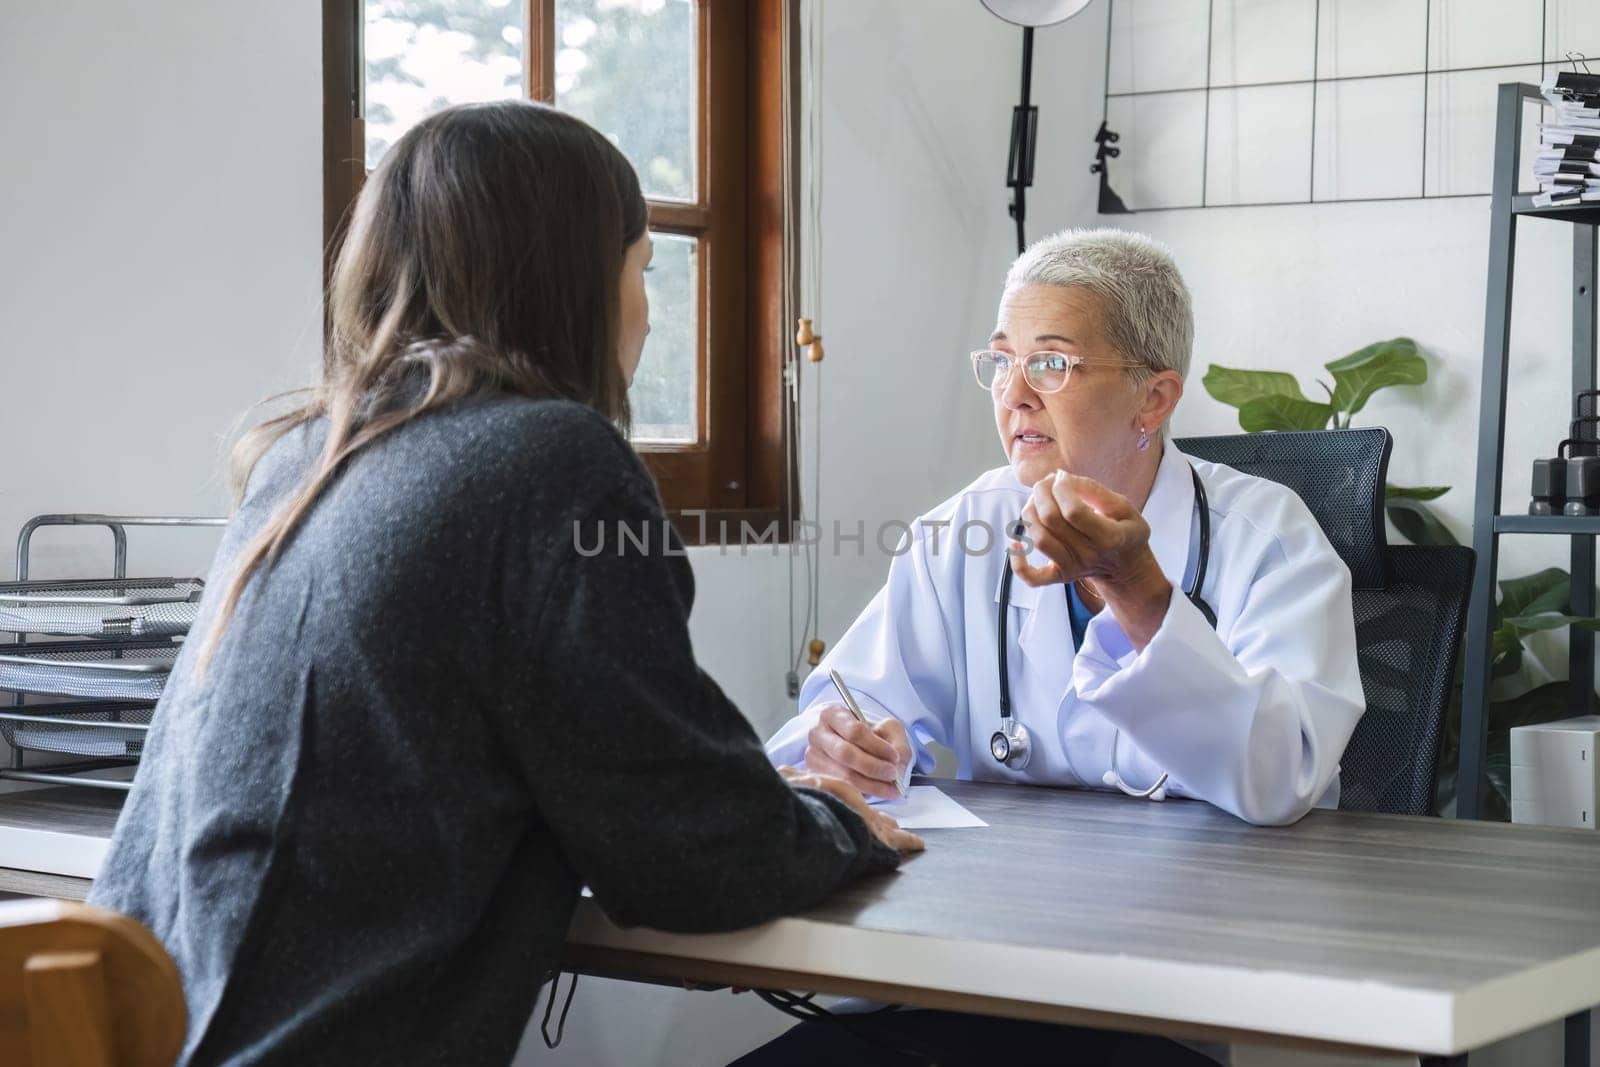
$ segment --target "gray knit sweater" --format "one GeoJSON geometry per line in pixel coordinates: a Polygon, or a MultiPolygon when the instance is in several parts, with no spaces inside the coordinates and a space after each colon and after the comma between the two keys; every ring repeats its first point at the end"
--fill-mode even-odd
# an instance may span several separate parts
{"type": "Polygon", "coordinates": [[[273,569],[252,579],[203,682],[194,680],[193,659],[239,551],[314,462],[325,428],[317,423],[285,436],[260,463],[213,566],[198,622],[158,708],[143,762],[90,901],[131,914],[153,929],[180,966],[191,1013],[184,1064],[495,1064],[510,1061],[585,883],[614,921],[682,931],[731,930],[814,904],[852,877],[897,862],[849,809],[826,795],[789,789],[772,770],[750,726],[694,661],[686,623],[694,591],[686,560],[663,551],[661,505],[646,470],[608,421],[580,404],[498,396],[420,418],[356,456],[308,513],[273,569]],[[617,550],[617,522],[648,528],[651,551],[617,550]],[[606,551],[591,553],[603,525],[606,551]]]}

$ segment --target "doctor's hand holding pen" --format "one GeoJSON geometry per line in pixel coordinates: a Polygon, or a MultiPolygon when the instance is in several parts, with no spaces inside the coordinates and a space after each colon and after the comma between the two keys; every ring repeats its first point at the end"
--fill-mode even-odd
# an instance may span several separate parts
{"type": "Polygon", "coordinates": [[[859,790],[847,782],[835,776],[811,773],[796,767],[781,767],[780,772],[791,786],[803,786],[827,792],[844,802],[864,820],[872,833],[879,841],[900,852],[917,852],[924,850],[924,842],[918,835],[900,828],[896,819],[870,806],[859,790]]]}
{"type": "Polygon", "coordinates": [[[822,706],[816,723],[808,734],[804,762],[807,770],[841,779],[868,796],[894,800],[905,796],[902,786],[912,761],[912,749],[904,724],[891,716],[871,725],[859,718],[843,703],[822,706]]]}

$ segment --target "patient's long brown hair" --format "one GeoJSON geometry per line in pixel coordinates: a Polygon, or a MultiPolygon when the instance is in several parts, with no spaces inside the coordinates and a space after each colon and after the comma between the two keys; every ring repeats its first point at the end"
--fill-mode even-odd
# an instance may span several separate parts
{"type": "Polygon", "coordinates": [[[250,430],[232,451],[232,480],[236,503],[256,462],[282,435],[309,421],[326,417],[329,429],[318,464],[244,549],[196,663],[202,677],[252,575],[271,568],[298,524],[350,456],[419,415],[473,395],[496,390],[585,402],[627,429],[629,414],[626,383],[618,364],[619,288],[625,250],[646,231],[647,214],[636,175],[622,154],[604,136],[577,118],[532,102],[511,101],[446,108],[419,123],[389,149],[360,194],[327,294],[330,328],[322,381],[307,391],[303,404],[250,430]],[[406,383],[425,368],[428,382],[420,390],[406,383]]]}

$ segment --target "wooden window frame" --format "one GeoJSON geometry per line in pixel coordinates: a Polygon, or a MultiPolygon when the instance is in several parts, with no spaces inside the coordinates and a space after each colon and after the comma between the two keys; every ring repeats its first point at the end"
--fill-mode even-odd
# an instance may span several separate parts
{"type": "MultiPolygon", "coordinates": [[[[784,173],[784,139],[795,137],[783,121],[784,80],[795,85],[798,26],[795,0],[694,0],[700,113],[696,121],[697,203],[649,201],[651,230],[699,239],[698,294],[699,441],[693,444],[639,442],[636,447],[656,478],[664,504],[688,543],[714,543],[738,538],[745,524],[763,533],[776,524],[779,541],[789,541],[788,485],[799,480],[784,446],[794,412],[785,401],[783,366],[791,341],[786,320],[798,271],[784,256],[784,217],[796,207],[797,181],[784,173]]],[[[361,0],[323,0],[325,278],[331,270],[347,217],[365,178],[364,73],[361,0]]],[[[530,98],[554,101],[555,0],[525,0],[526,84],[530,98]]]]}

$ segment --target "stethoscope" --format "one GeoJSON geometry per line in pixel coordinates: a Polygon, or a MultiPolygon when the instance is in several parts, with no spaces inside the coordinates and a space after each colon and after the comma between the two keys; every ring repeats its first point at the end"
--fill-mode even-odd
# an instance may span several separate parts
{"type": "MultiPolygon", "coordinates": [[[[1013,571],[1007,564],[1002,577],[997,633],[999,688],[1001,720],[1000,729],[991,736],[990,753],[996,761],[1013,770],[1022,770],[1027,764],[1031,754],[1031,741],[1028,730],[1014,718],[1011,707],[1007,658],[1007,627],[1013,571]]],[[[1199,528],[1199,552],[1195,575],[1191,588],[1184,593],[1214,629],[1218,623],[1215,614],[1202,595],[1210,549],[1210,517],[1206,492],[1197,471],[1191,466],[1199,528]]],[[[1121,730],[1114,730],[1112,739],[1111,768],[1103,776],[1104,785],[1116,787],[1130,796],[1158,801],[1165,800],[1168,775],[1164,771],[1153,785],[1145,789],[1135,789],[1122,778],[1117,768],[1117,748],[1121,730]]]]}

